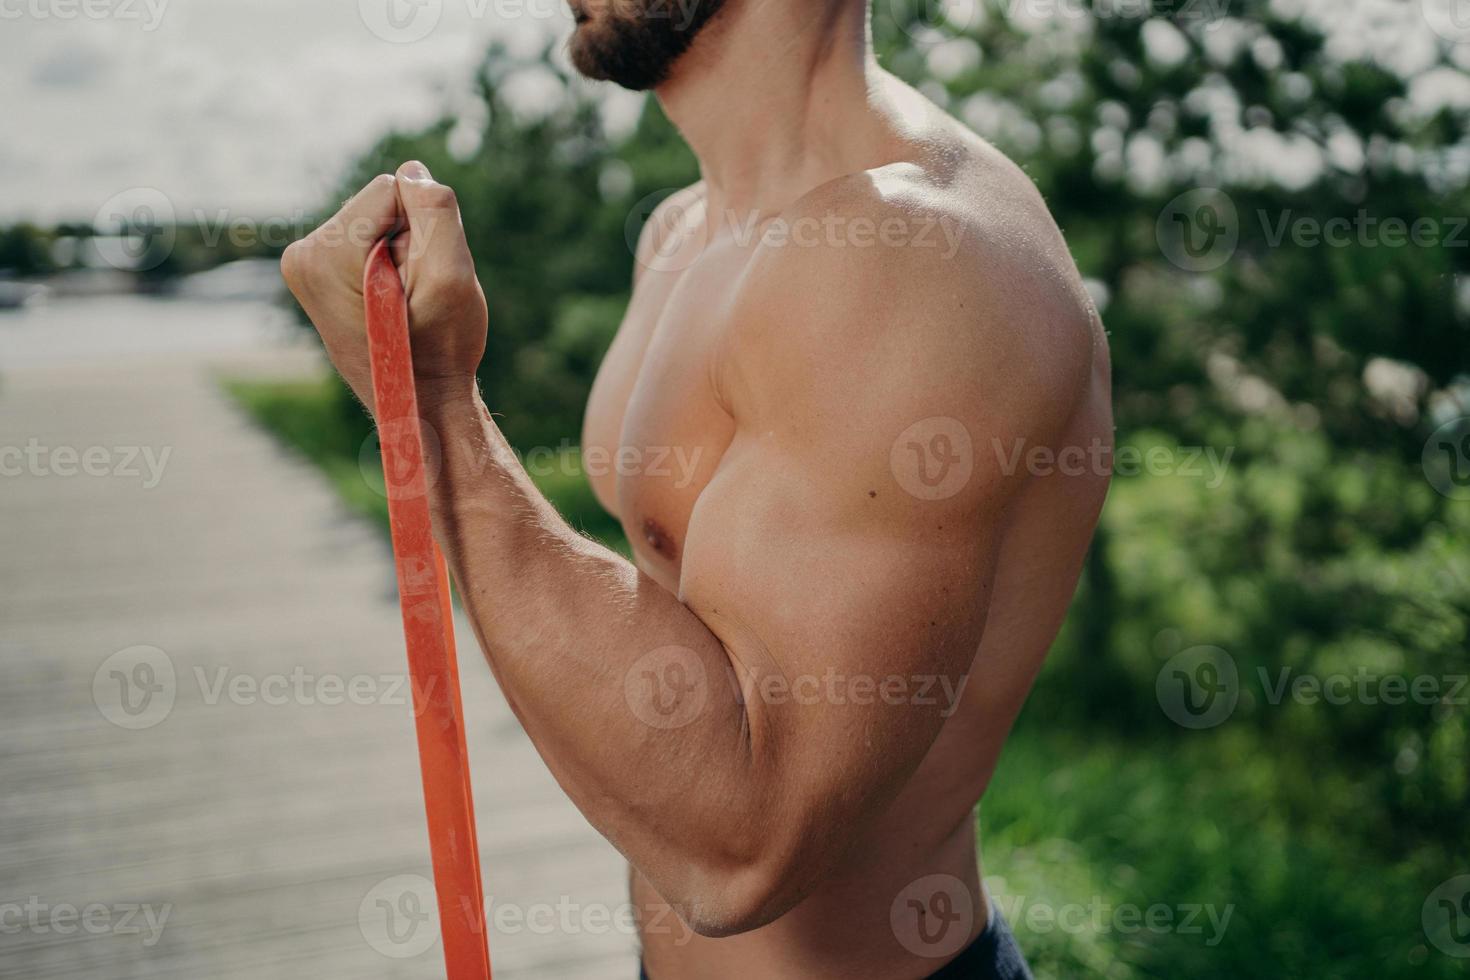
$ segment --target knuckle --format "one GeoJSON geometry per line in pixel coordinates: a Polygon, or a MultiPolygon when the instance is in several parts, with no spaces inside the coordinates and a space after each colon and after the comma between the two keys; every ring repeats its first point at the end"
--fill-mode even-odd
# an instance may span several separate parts
{"type": "Polygon", "coordinates": [[[291,292],[299,297],[312,290],[325,275],[331,274],[337,254],[342,251],[339,238],[340,228],[336,222],[330,222],[291,244],[283,251],[280,262],[282,276],[291,292]]]}
{"type": "Polygon", "coordinates": [[[435,295],[443,295],[459,288],[459,277],[450,270],[446,270],[436,265],[431,264],[424,271],[421,278],[421,284],[425,292],[435,295]]]}
{"type": "Polygon", "coordinates": [[[363,209],[377,217],[391,214],[396,211],[398,198],[396,178],[390,174],[383,174],[374,178],[364,189],[359,196],[363,209]]]}
{"type": "Polygon", "coordinates": [[[380,207],[386,202],[391,202],[395,193],[396,179],[392,174],[380,174],[366,184],[351,198],[343,206],[339,213],[344,213],[361,208],[371,209],[375,204],[380,207]]]}
{"type": "Polygon", "coordinates": [[[433,264],[425,270],[422,281],[423,289],[428,293],[448,302],[455,302],[467,298],[477,287],[477,281],[472,270],[465,270],[457,265],[433,264]]]}
{"type": "Polygon", "coordinates": [[[305,278],[307,261],[305,253],[305,244],[301,241],[296,241],[287,246],[281,257],[281,270],[282,276],[288,287],[295,293],[305,278]]]}
{"type": "Polygon", "coordinates": [[[447,210],[457,207],[457,195],[453,188],[442,184],[432,184],[424,189],[422,193],[422,200],[425,206],[436,210],[443,209],[447,210]]]}

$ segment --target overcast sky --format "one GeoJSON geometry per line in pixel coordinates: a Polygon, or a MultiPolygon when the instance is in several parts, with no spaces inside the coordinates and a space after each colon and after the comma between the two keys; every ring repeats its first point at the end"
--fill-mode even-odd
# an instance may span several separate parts
{"type": "MultiPolygon", "coordinates": [[[[230,218],[295,221],[300,211],[319,207],[349,161],[393,125],[421,125],[465,98],[475,66],[491,39],[500,39],[518,53],[534,54],[549,37],[564,37],[572,27],[564,0],[0,0],[0,220],[109,219],[128,210],[118,200],[167,201],[179,215],[228,209],[230,218]]],[[[1448,38],[1460,69],[1470,67],[1470,0],[1271,0],[1284,11],[1313,10],[1339,58],[1370,56],[1410,77],[1434,62],[1437,45],[1448,38]]],[[[1441,103],[1470,104],[1470,77],[1462,70],[1444,69],[1416,82],[1413,101],[1430,110],[1441,103]]],[[[1018,14],[1033,4],[1041,22],[1104,0],[1010,0],[1018,14]]],[[[632,119],[641,98],[604,85],[612,124],[632,119]]],[[[547,91],[526,75],[507,96],[518,106],[532,107],[547,91]]],[[[1276,134],[1262,132],[1261,158],[1283,165],[1292,163],[1276,134]]],[[[1236,44],[1242,31],[1223,28],[1207,37],[1211,44],[1236,44]]],[[[963,12],[979,0],[946,0],[963,12]]],[[[1209,0],[1231,12],[1230,0],[1209,0]]]]}
{"type": "Polygon", "coordinates": [[[317,207],[352,155],[371,144],[389,125],[425,123],[467,89],[475,66],[492,37],[528,52],[571,27],[564,0],[0,0],[0,219],[91,219],[110,198],[138,187],[160,190],[178,209],[223,208],[255,218],[289,217],[293,209],[317,207]]]}

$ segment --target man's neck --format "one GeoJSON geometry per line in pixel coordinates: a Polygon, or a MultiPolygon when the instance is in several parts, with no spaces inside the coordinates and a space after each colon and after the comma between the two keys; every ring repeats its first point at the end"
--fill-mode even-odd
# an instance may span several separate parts
{"type": "Polygon", "coordinates": [[[888,136],[872,104],[882,74],[872,56],[866,3],[838,0],[727,0],[726,6],[704,30],[655,94],[696,155],[710,195],[726,208],[757,211],[778,208],[818,184],[874,164],[888,136]]]}

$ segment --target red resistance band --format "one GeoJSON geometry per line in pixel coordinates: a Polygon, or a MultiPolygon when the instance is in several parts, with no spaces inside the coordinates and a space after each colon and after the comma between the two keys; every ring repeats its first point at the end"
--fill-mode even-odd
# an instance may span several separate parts
{"type": "Polygon", "coordinates": [[[413,375],[406,297],[386,239],[372,248],[364,273],[364,295],[372,381],[388,501],[392,543],[412,686],[433,872],[448,980],[489,980],[491,973],[467,749],[454,640],[448,575],[444,559],[432,535],[423,444],[413,375]]]}

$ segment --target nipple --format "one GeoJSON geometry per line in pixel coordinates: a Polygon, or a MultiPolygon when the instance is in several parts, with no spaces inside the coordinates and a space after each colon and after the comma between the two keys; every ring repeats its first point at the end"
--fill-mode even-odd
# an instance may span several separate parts
{"type": "Polygon", "coordinates": [[[642,528],[644,539],[648,546],[655,552],[668,560],[673,561],[677,559],[677,548],[673,539],[658,522],[649,518],[643,521],[642,528]]]}

